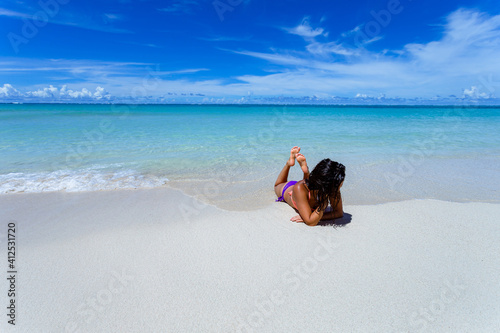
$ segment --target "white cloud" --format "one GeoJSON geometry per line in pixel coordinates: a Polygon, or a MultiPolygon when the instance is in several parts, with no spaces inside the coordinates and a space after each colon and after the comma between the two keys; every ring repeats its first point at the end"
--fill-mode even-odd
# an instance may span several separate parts
{"type": "Polygon", "coordinates": [[[355,34],[359,33],[359,32],[361,29],[363,25],[359,25],[357,26],[351,30],[343,33],[340,35],[343,37],[347,37],[352,35],[355,34]]]}
{"type": "Polygon", "coordinates": [[[463,98],[482,99],[488,99],[493,97],[492,95],[485,92],[481,92],[478,88],[477,86],[471,86],[471,88],[469,89],[464,89],[463,92],[463,98]]]}
{"type": "Polygon", "coordinates": [[[305,17],[299,25],[295,27],[291,28],[285,28],[287,27],[281,28],[291,34],[294,34],[302,37],[308,39],[324,34],[324,29],[322,28],[317,28],[313,29],[310,24],[309,21],[309,17],[305,17]]]}
{"type": "Polygon", "coordinates": [[[23,93],[20,92],[14,88],[9,84],[5,84],[4,88],[0,88],[0,97],[23,97],[29,100],[63,101],[80,100],[94,101],[101,100],[110,100],[111,96],[105,89],[99,86],[95,88],[95,92],[92,92],[86,88],[82,88],[81,90],[75,90],[67,89],[67,85],[63,85],[60,89],[52,85],[23,93]],[[7,92],[3,93],[5,89],[7,92]]]}
{"type": "Polygon", "coordinates": [[[54,87],[51,84],[50,86],[42,89],[39,89],[35,91],[30,91],[26,93],[26,96],[29,96],[41,98],[52,98],[59,97],[59,92],[58,88],[54,87]]]}
{"type": "Polygon", "coordinates": [[[82,88],[80,91],[76,90],[75,91],[68,89],[65,84],[60,91],[60,97],[64,98],[64,97],[68,96],[74,99],[100,100],[104,99],[109,100],[111,96],[105,89],[99,86],[95,88],[95,92],[92,92],[86,88],[82,88]]]}
{"type": "MultiPolygon", "coordinates": [[[[299,25],[293,28],[281,28],[291,34],[294,34],[302,37],[307,42],[306,49],[311,55],[322,57],[328,57],[332,55],[351,56],[360,54],[354,47],[342,45],[339,41],[325,42],[320,42],[315,38],[321,36],[326,37],[330,34],[321,27],[315,28],[311,27],[309,20],[309,17],[305,17],[299,25]]],[[[373,41],[371,40],[366,43],[370,43],[373,41]]],[[[324,22],[323,18],[320,22],[324,22]]],[[[372,40],[375,41],[376,37],[372,40]]]]}
{"type": "Polygon", "coordinates": [[[95,99],[99,100],[104,99],[110,99],[110,94],[105,91],[105,89],[99,86],[98,86],[92,97],[95,99]]]}
{"type": "Polygon", "coordinates": [[[46,98],[74,98],[94,101],[134,96],[134,92],[145,90],[138,98],[162,98],[169,93],[173,96],[183,96],[192,93],[205,94],[207,99],[228,96],[247,96],[249,91],[255,96],[275,96],[279,95],[298,96],[356,96],[376,99],[383,94],[389,98],[433,98],[438,94],[442,96],[456,95],[466,99],[475,98],[484,100],[488,97],[494,98],[500,88],[500,15],[490,16],[475,10],[460,9],[450,14],[444,24],[441,38],[425,43],[410,43],[398,49],[374,52],[364,47],[355,48],[340,41],[319,42],[314,38],[326,32],[319,28],[302,29],[304,36],[316,36],[304,38],[307,42],[297,50],[283,50],[272,52],[238,51],[225,50],[233,53],[260,59],[272,65],[272,73],[241,75],[227,79],[198,79],[191,74],[207,69],[181,69],[166,71],[145,63],[115,63],[61,60],[30,63],[26,58],[18,68],[11,61],[0,62],[0,70],[13,75],[31,75],[37,69],[45,75],[72,77],[71,90],[63,87],[56,93],[53,88],[44,86],[32,90],[32,99],[37,94],[46,98]],[[92,91],[87,87],[105,87],[113,96],[99,89],[92,91]]]}
{"type": "Polygon", "coordinates": [[[124,16],[119,14],[108,13],[104,13],[103,16],[105,18],[110,21],[124,20],[124,16]]]}
{"type": "Polygon", "coordinates": [[[365,94],[357,93],[355,97],[356,98],[368,98],[369,96],[365,94]]]}
{"type": "MultiPolygon", "coordinates": [[[[88,15],[83,15],[79,12],[71,12],[65,7],[65,11],[57,10],[56,15],[48,16],[51,24],[55,24],[91,30],[101,31],[115,33],[131,33],[130,31],[112,27],[109,23],[124,18],[120,15],[103,13],[101,16],[103,22],[97,22],[89,17],[88,15]]],[[[37,9],[33,9],[33,15],[20,12],[4,8],[0,8],[0,16],[6,16],[21,19],[27,19],[37,21],[36,14],[42,7],[38,7],[37,9]]],[[[24,5],[21,1],[18,1],[19,4],[24,5]]],[[[24,10],[30,7],[24,6],[24,10]]]]}
{"type": "Polygon", "coordinates": [[[8,9],[0,8],[0,16],[4,16],[20,18],[31,18],[31,15],[29,15],[22,13],[14,11],[8,9]]]}
{"type": "Polygon", "coordinates": [[[358,54],[357,50],[349,49],[340,44],[336,42],[320,43],[315,41],[306,46],[307,51],[311,53],[311,54],[323,56],[331,54],[336,54],[346,56],[350,56],[358,54]]]}
{"type": "Polygon", "coordinates": [[[21,93],[17,90],[10,84],[4,84],[3,87],[0,87],[0,98],[8,98],[17,97],[21,95],[21,93]]]}
{"type": "Polygon", "coordinates": [[[197,6],[201,6],[200,5],[199,1],[193,0],[174,0],[168,7],[160,8],[157,10],[160,11],[170,13],[179,14],[183,14],[192,13],[193,9],[197,6]]]}
{"type": "Polygon", "coordinates": [[[444,34],[441,40],[431,42],[424,44],[411,43],[406,45],[404,49],[414,60],[426,65],[429,70],[441,69],[445,66],[453,71],[457,69],[461,69],[459,72],[467,71],[472,73],[477,68],[482,70],[486,64],[494,69],[500,68],[498,61],[493,61],[489,64],[487,63],[491,60],[498,59],[500,47],[500,15],[489,17],[484,13],[472,10],[459,9],[448,16],[444,34]]]}
{"type": "MultiPolygon", "coordinates": [[[[303,87],[308,93],[327,92],[337,95],[349,95],[353,96],[361,90],[375,96],[382,93],[392,97],[422,97],[429,98],[438,94],[446,96],[451,95],[459,95],[464,89],[476,83],[479,94],[491,94],[494,89],[500,89],[499,82],[493,87],[483,84],[485,77],[493,77],[497,82],[500,77],[500,62],[498,58],[500,51],[500,15],[490,16],[476,10],[459,9],[448,16],[444,25],[442,37],[437,40],[419,44],[411,43],[398,50],[385,50],[381,52],[371,52],[364,48],[366,43],[362,47],[357,49],[339,42],[319,43],[312,39],[306,47],[307,53],[287,50],[271,53],[248,51],[237,51],[236,53],[262,59],[286,67],[280,74],[272,74],[263,76],[247,75],[240,78],[251,85],[258,83],[260,88],[266,86],[271,90],[278,90],[281,94],[289,92],[288,87],[303,87]],[[344,56],[347,61],[339,61],[335,59],[324,59],[328,52],[344,56]],[[303,85],[306,80],[309,84],[303,85]]],[[[349,35],[360,29],[355,28],[349,35]]]]}

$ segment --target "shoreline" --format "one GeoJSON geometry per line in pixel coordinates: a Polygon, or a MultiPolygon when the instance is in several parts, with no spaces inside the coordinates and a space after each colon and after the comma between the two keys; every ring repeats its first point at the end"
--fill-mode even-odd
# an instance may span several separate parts
{"type": "MultiPolygon", "coordinates": [[[[152,187],[144,187],[136,188],[130,187],[115,189],[108,189],[86,190],[77,191],[73,190],[69,191],[62,190],[35,192],[22,192],[0,193],[0,202],[14,200],[13,198],[44,196],[62,196],[81,195],[85,196],[93,194],[132,192],[163,191],[167,192],[172,191],[178,191],[192,201],[200,201],[200,205],[206,205],[215,207],[224,211],[233,211],[237,212],[254,211],[267,208],[275,203],[276,195],[272,190],[266,190],[258,189],[249,194],[245,194],[235,197],[232,193],[224,195],[220,195],[219,189],[224,187],[222,186],[214,188],[218,191],[215,195],[209,195],[213,188],[202,189],[203,194],[197,194],[190,185],[192,182],[209,183],[203,180],[190,182],[173,180],[166,183],[162,186],[152,187]]],[[[479,199],[475,200],[469,199],[455,200],[430,197],[416,198],[384,199],[374,202],[369,202],[365,200],[359,201],[355,203],[349,203],[348,196],[344,193],[348,191],[343,191],[344,205],[355,206],[375,206],[394,203],[398,203],[418,200],[425,200],[464,204],[471,203],[500,204],[500,201],[493,199],[489,200],[479,199]]],[[[244,185],[249,185],[245,181],[244,185]]]]}
{"type": "MultiPolygon", "coordinates": [[[[497,314],[500,288],[496,279],[500,272],[500,226],[496,218],[500,213],[500,204],[480,203],[457,203],[434,200],[414,200],[373,205],[344,205],[345,217],[335,225],[328,223],[314,228],[288,221],[294,212],[284,204],[271,204],[255,211],[228,211],[203,203],[174,189],[160,189],[65,193],[34,193],[0,196],[0,206],[6,221],[17,222],[18,272],[17,327],[27,331],[104,331],[112,327],[116,330],[139,331],[156,331],[160,329],[184,332],[194,331],[258,332],[323,331],[339,332],[348,331],[491,331],[500,324],[497,314]]],[[[0,329],[5,329],[7,322],[1,321],[0,329]]],[[[6,304],[6,294],[0,300],[6,304]]]]}

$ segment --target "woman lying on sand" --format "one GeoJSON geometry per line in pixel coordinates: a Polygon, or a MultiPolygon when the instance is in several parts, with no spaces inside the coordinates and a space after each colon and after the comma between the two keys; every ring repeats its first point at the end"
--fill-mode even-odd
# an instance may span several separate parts
{"type": "Polygon", "coordinates": [[[296,146],[291,149],[291,154],[289,159],[276,180],[274,189],[279,201],[288,203],[299,215],[292,217],[290,221],[299,222],[304,222],[311,227],[317,225],[320,220],[331,220],[343,217],[343,209],[340,188],[342,187],[345,176],[345,166],[329,159],[324,159],[318,163],[310,174],[305,157],[299,153],[300,148],[296,146]],[[303,180],[298,181],[287,181],[289,170],[291,166],[295,165],[295,158],[304,172],[303,180]],[[329,202],[332,208],[328,213],[324,214],[329,202]]]}

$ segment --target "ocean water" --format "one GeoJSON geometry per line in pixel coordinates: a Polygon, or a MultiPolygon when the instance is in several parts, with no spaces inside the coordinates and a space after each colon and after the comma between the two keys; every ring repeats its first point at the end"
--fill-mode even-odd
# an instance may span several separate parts
{"type": "MultiPolygon", "coordinates": [[[[308,161],[311,170],[317,162],[327,157],[345,164],[347,172],[343,195],[345,204],[367,204],[418,198],[430,198],[455,201],[500,202],[500,108],[468,106],[446,107],[379,107],[310,106],[145,105],[0,104],[0,193],[4,195],[21,192],[112,190],[126,188],[174,187],[224,208],[257,208],[274,200],[273,185],[276,177],[286,161],[291,147],[298,144],[308,161]]],[[[301,172],[296,166],[290,173],[290,179],[301,179],[301,172]]]]}

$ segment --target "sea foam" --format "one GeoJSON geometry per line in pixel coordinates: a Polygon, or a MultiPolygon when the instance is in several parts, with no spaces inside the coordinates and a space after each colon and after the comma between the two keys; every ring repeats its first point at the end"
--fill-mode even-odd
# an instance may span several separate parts
{"type": "Polygon", "coordinates": [[[52,172],[22,173],[12,173],[0,175],[0,193],[40,192],[63,191],[71,192],[121,189],[128,188],[149,188],[161,186],[168,182],[168,178],[151,175],[140,174],[134,170],[123,170],[114,172],[93,168],[76,170],[60,170],[52,172]]]}

